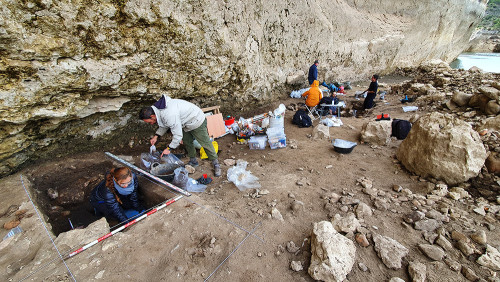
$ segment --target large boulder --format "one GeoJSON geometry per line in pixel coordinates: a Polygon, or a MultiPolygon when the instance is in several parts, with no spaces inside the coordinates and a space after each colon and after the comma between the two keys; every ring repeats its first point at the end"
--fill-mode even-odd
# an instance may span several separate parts
{"type": "Polygon", "coordinates": [[[328,281],[343,281],[351,270],[355,260],[355,253],[356,249],[353,242],[344,236],[338,233],[330,222],[326,221],[322,221],[314,224],[311,240],[311,253],[312,253],[310,266],[308,270],[309,275],[315,280],[328,281]]]}
{"type": "Polygon", "coordinates": [[[473,177],[477,176],[485,162],[487,154],[479,135],[469,124],[448,114],[432,113],[422,117],[413,125],[412,129],[407,137],[401,144],[397,151],[397,157],[407,169],[423,177],[432,177],[441,180],[452,185],[464,182],[473,177]]]}
{"type": "Polygon", "coordinates": [[[371,121],[363,125],[361,133],[361,141],[368,143],[381,145],[385,145],[389,144],[392,131],[392,121],[380,120],[382,121],[371,121]]]}

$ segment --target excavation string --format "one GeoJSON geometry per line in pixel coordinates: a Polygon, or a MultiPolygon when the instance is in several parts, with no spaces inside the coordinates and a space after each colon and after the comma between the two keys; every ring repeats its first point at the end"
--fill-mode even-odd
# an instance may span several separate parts
{"type": "MultiPolygon", "coordinates": [[[[247,230],[241,226],[232,221],[225,217],[213,211],[205,206],[185,197],[183,198],[191,203],[196,205],[200,207],[231,224],[241,230],[244,231],[248,234],[247,237],[251,235],[259,240],[264,243],[265,242],[261,237],[257,236],[252,232],[247,230]]],[[[50,261],[44,265],[40,267],[19,281],[22,281],[28,278],[37,272],[44,268],[58,258],[54,258],[54,259],[50,261]]],[[[143,177],[152,183],[159,186],[165,190],[173,193],[178,196],[179,194],[171,190],[166,188],[155,182],[147,177],[143,177]]],[[[118,223],[109,229],[117,228],[129,220],[118,223]]],[[[63,256],[66,257],[75,250],[78,248],[73,248],[63,256]]],[[[157,207],[155,206],[147,210],[149,211],[157,207]]],[[[141,214],[132,217],[132,219],[140,216],[141,214]]],[[[139,175],[143,175],[144,173],[138,172],[139,175]]],[[[58,250],[59,257],[61,257],[61,255],[58,250]]],[[[63,263],[66,264],[63,259],[63,263]]],[[[23,185],[24,187],[24,182],[23,185]]]]}
{"type": "MultiPolygon", "coordinates": [[[[45,268],[57,259],[57,257],[53,258],[53,259],[41,266],[40,266],[36,269],[30,273],[22,279],[19,281],[23,281],[32,276],[32,275],[45,268]]],[[[63,258],[68,258],[70,253],[71,253],[79,249],[79,246],[78,246],[71,249],[65,253],[63,253],[63,258]]],[[[133,217],[130,219],[133,219],[138,217],[144,213],[145,213],[149,212],[163,204],[163,202],[153,207],[152,207],[144,212],[133,217]]],[[[110,229],[114,228],[128,221],[128,220],[111,227],[110,228],[110,229]]]]}
{"type": "MultiPolygon", "coordinates": [[[[164,189],[178,195],[177,192],[186,196],[190,196],[192,195],[188,192],[146,171],[120,158],[109,152],[105,152],[106,156],[126,166],[135,171],[151,182],[158,185],[161,184],[167,187],[159,186],[164,189]],[[169,189],[165,188],[168,187],[169,189]]],[[[248,233],[248,231],[242,227],[222,216],[212,211],[204,206],[197,203],[191,200],[189,200],[191,203],[199,206],[232,224],[234,226],[248,233]]],[[[260,237],[253,235],[257,238],[262,242],[265,242],[260,237]]],[[[116,224],[121,225],[122,223],[116,224]]]]}
{"type": "Polygon", "coordinates": [[[232,254],[238,250],[241,245],[245,242],[248,237],[254,233],[256,229],[260,226],[262,222],[259,222],[247,235],[236,247],[216,268],[204,281],[208,281],[213,274],[227,261],[232,254]]]}
{"type": "Polygon", "coordinates": [[[21,177],[20,175],[22,185],[37,215],[45,230],[47,235],[51,241],[59,256],[61,260],[65,266],[70,275],[74,282],[76,280],[69,268],[65,262],[63,257],[55,244],[55,243],[51,237],[49,232],[37,209],[29,193],[26,188],[24,182],[22,174],[21,177]]]}
{"type": "Polygon", "coordinates": [[[91,242],[74,251],[69,254],[69,257],[72,257],[80,253],[98,243],[108,238],[130,226],[144,219],[162,209],[170,205],[171,204],[176,202],[183,197],[183,195],[179,195],[175,197],[170,199],[159,206],[159,207],[152,210],[147,213],[143,213],[142,215],[137,218],[130,221],[126,224],[91,242]]]}

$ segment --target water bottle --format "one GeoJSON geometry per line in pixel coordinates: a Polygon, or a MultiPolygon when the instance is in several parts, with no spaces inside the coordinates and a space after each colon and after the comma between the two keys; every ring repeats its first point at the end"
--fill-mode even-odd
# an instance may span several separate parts
{"type": "Polygon", "coordinates": [[[3,240],[7,240],[6,239],[22,232],[22,230],[20,226],[18,226],[12,229],[7,233],[3,239],[3,240]]]}

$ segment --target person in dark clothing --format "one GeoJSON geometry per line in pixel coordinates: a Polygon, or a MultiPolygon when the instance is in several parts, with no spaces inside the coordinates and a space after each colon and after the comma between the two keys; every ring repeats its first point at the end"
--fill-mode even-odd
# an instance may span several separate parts
{"type": "Polygon", "coordinates": [[[368,89],[366,90],[367,94],[367,95],[364,101],[363,106],[364,109],[369,109],[373,108],[374,104],[374,102],[373,102],[377,92],[378,88],[378,81],[377,83],[379,76],[376,74],[374,74],[371,79],[371,82],[368,89]]]}
{"type": "Polygon", "coordinates": [[[315,60],[313,65],[309,68],[308,77],[309,86],[310,84],[311,86],[316,79],[317,81],[318,73],[317,66],[319,65],[319,61],[317,60],[315,60]]]}
{"type": "Polygon", "coordinates": [[[145,210],[140,203],[138,197],[138,180],[136,175],[127,167],[122,167],[120,168],[113,168],[110,172],[106,174],[105,179],[98,184],[91,192],[90,202],[94,208],[97,215],[105,216],[107,219],[116,220],[123,222],[145,210]]]}

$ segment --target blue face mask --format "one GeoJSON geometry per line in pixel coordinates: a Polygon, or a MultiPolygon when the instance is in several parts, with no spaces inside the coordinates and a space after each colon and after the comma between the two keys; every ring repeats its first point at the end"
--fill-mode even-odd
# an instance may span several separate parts
{"type": "Polygon", "coordinates": [[[124,188],[117,184],[115,180],[113,179],[114,186],[118,193],[122,195],[127,195],[131,194],[134,190],[134,180],[132,177],[132,179],[128,186],[124,188]]]}

